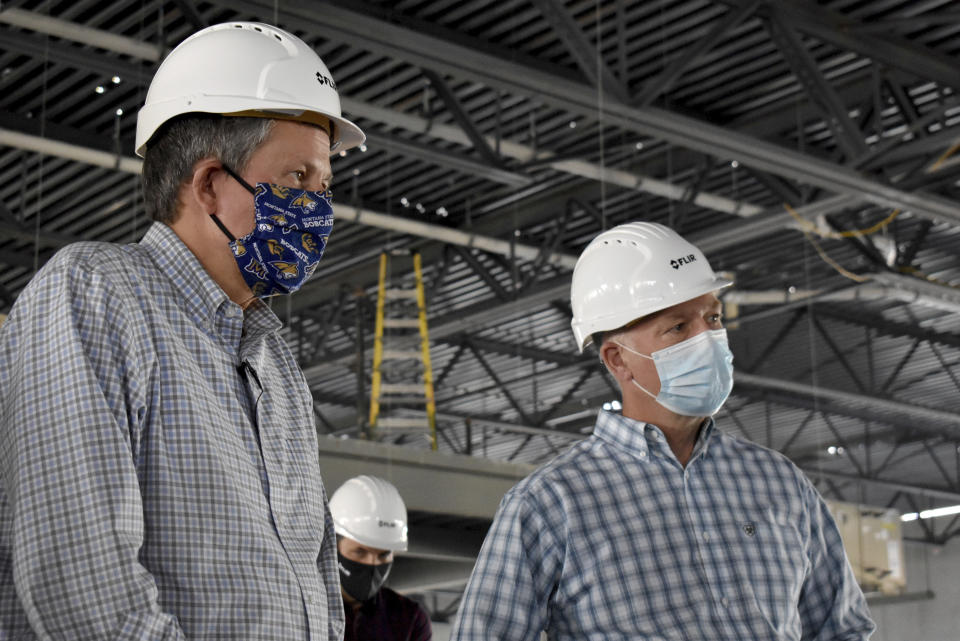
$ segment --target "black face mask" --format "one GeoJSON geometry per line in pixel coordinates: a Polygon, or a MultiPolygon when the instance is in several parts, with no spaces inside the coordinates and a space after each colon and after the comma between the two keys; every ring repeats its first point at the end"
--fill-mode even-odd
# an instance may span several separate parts
{"type": "Polygon", "coordinates": [[[393,563],[387,563],[380,565],[371,565],[356,562],[346,558],[338,553],[339,568],[341,584],[346,593],[358,601],[363,602],[370,600],[377,594],[386,580],[393,563]]]}

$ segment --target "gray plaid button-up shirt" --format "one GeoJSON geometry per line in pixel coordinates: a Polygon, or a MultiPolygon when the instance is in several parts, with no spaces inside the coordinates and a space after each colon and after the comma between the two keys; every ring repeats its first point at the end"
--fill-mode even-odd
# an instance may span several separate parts
{"type": "Polygon", "coordinates": [[[464,596],[452,641],[536,641],[544,628],[555,641],[665,641],[669,640],[864,641],[875,628],[846,557],[838,531],[817,491],[798,468],[781,454],[722,433],[708,420],[686,467],[679,464],[659,427],[601,411],[593,435],[569,449],[508,492],[485,541],[464,596]]]}
{"type": "Polygon", "coordinates": [[[344,630],[334,534],[319,468],[311,395],[299,368],[278,333],[280,322],[266,306],[257,303],[244,313],[207,274],[196,258],[168,227],[155,222],[140,243],[126,246],[82,242],[58,252],[21,294],[0,335],[0,639],[340,639],[344,630]]]}

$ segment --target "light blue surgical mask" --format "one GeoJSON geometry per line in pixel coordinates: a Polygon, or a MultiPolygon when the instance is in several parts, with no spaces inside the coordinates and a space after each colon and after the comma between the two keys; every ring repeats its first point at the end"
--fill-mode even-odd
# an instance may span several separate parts
{"type": "Polygon", "coordinates": [[[733,356],[728,346],[726,329],[705,331],[675,345],[653,352],[649,355],[643,354],[621,343],[614,341],[620,347],[641,357],[653,360],[661,382],[660,393],[655,395],[641,386],[635,379],[630,379],[633,384],[653,398],[666,409],[683,416],[711,416],[720,409],[728,397],[733,387],[733,356]]]}

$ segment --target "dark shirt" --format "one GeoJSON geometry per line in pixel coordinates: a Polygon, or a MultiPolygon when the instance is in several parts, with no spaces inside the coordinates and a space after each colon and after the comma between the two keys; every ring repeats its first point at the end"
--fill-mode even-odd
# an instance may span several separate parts
{"type": "Polygon", "coordinates": [[[349,604],[345,604],[346,623],[344,641],[432,641],[432,631],[429,618],[426,612],[417,602],[403,596],[384,586],[375,598],[362,604],[356,611],[349,604]]]}

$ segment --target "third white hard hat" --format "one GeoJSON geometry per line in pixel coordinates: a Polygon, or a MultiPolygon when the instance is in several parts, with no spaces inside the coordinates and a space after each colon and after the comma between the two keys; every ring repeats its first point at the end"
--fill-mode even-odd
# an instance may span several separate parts
{"type": "Polygon", "coordinates": [[[396,487],[387,481],[374,476],[362,475],[348,480],[336,490],[330,500],[329,505],[336,533],[371,547],[386,550],[407,551],[407,514],[405,505],[396,487]]]}
{"type": "Polygon", "coordinates": [[[591,342],[593,333],[614,330],[642,317],[730,285],[731,281],[716,275],[701,251],[670,228],[656,223],[636,222],[620,225],[600,234],[584,249],[575,266],[571,284],[572,328],[580,352],[591,342]]]}
{"type": "Polygon", "coordinates": [[[192,35],[177,46],[163,61],[151,82],[144,105],[137,116],[136,153],[143,157],[148,142],[164,123],[180,115],[193,112],[234,115],[284,118],[316,123],[328,118],[333,126],[331,148],[349,149],[362,143],[366,138],[357,125],[342,117],[339,96],[330,72],[317,54],[299,38],[284,30],[264,24],[249,22],[231,22],[211,26],[192,35]]]}

